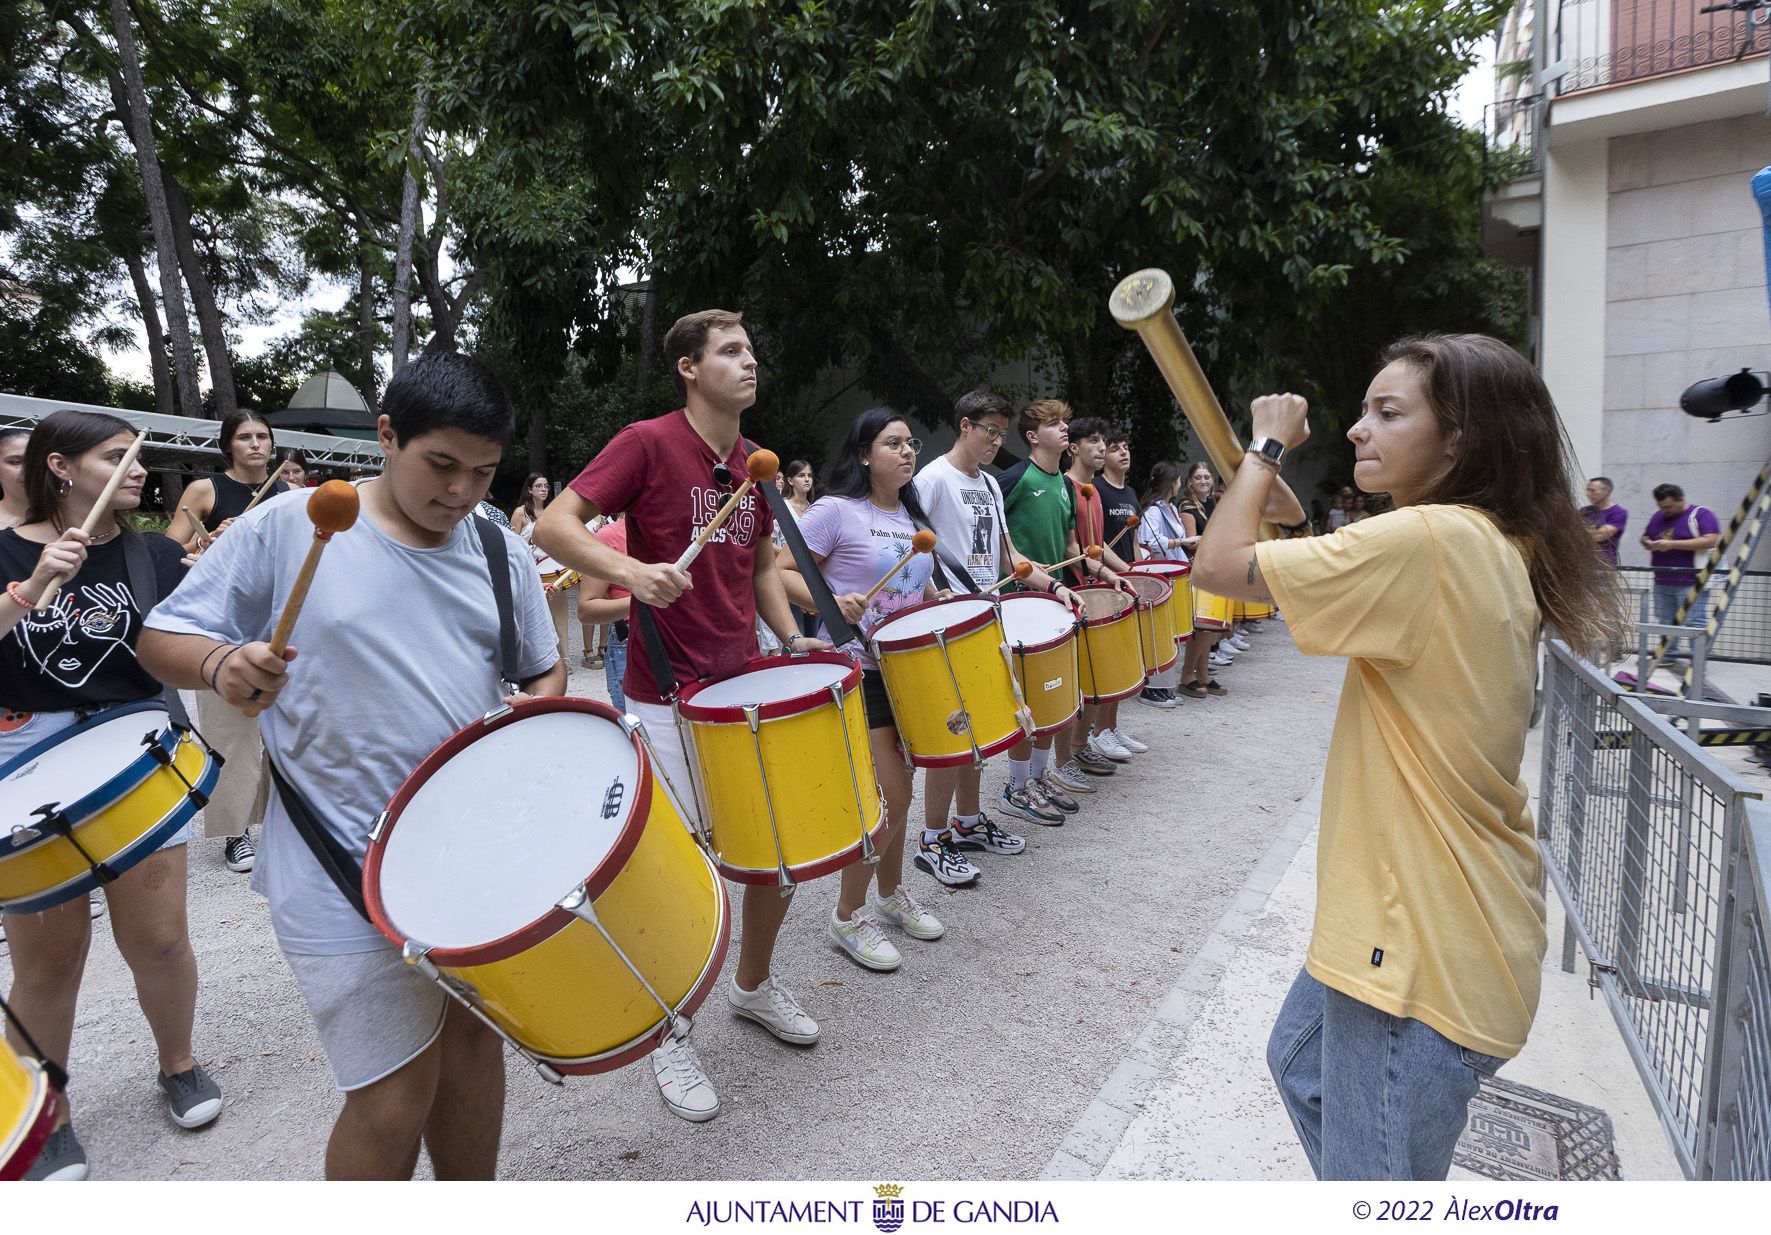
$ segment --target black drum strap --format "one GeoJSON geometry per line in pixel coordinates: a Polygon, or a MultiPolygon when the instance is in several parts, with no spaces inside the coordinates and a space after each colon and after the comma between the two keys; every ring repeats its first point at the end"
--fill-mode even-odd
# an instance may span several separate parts
{"type": "Polygon", "coordinates": [[[473,519],[486,559],[499,620],[500,672],[503,679],[514,687],[520,684],[518,647],[514,611],[514,599],[510,578],[509,557],[502,530],[490,520],[475,513],[473,519]]]}
{"type": "Polygon", "coordinates": [[[355,858],[318,819],[305,800],[286,778],[267,749],[266,760],[276,790],[290,819],[317,862],[352,908],[367,921],[369,917],[362,891],[363,871],[355,858]]]}
{"type": "MultiPolygon", "coordinates": [[[[937,536],[934,552],[933,573],[938,587],[951,591],[961,590],[975,594],[981,590],[972,577],[970,572],[956,557],[944,542],[937,536]]],[[[927,522],[912,516],[912,522],[920,529],[934,532],[927,522]]]]}
{"type": "Polygon", "coordinates": [[[631,602],[632,611],[641,633],[641,638],[659,696],[667,702],[675,696],[679,685],[673,670],[652,608],[635,598],[631,602]]]}
{"type": "MultiPolygon", "coordinates": [[[[844,617],[832,592],[803,537],[784,497],[771,482],[756,487],[768,504],[813,599],[820,617],[834,646],[840,648],[859,640],[859,636],[844,617]]],[[[751,442],[741,441],[742,448],[747,458],[751,450],[751,442]]]]}

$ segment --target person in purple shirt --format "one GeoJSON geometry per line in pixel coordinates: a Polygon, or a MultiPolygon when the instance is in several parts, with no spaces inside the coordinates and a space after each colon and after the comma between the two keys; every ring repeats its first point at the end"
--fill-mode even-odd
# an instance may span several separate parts
{"type": "MultiPolygon", "coordinates": [[[[1697,580],[1696,554],[1709,552],[1720,540],[1719,522],[1709,509],[1688,503],[1681,487],[1668,483],[1657,486],[1652,493],[1660,509],[1651,516],[1640,542],[1650,553],[1654,572],[1653,595],[1657,623],[1673,624],[1680,604],[1697,580]]],[[[1684,620],[1687,626],[1703,626],[1706,622],[1707,596],[1700,596],[1684,620]]]]}
{"type": "Polygon", "coordinates": [[[1627,522],[1628,510],[1612,501],[1613,484],[1609,477],[1592,477],[1585,486],[1589,504],[1580,510],[1580,515],[1590,526],[1589,533],[1599,549],[1600,554],[1614,567],[1619,566],[1618,545],[1627,522]]]}

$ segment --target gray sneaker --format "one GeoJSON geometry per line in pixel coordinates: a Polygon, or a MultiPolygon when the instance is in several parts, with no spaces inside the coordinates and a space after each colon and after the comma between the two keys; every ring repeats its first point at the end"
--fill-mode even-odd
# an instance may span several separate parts
{"type": "Polygon", "coordinates": [[[221,1089],[199,1064],[174,1076],[159,1075],[158,1084],[166,1096],[169,1115],[176,1124],[185,1129],[195,1129],[212,1122],[220,1113],[223,1103],[221,1089]]]}
{"type": "Polygon", "coordinates": [[[35,1161],[22,1178],[31,1181],[79,1181],[88,1177],[88,1162],[86,1153],[70,1123],[53,1131],[35,1161]]]}
{"type": "Polygon", "coordinates": [[[1067,769],[1071,763],[1076,764],[1081,770],[1090,775],[1101,777],[1113,775],[1116,769],[1114,761],[1099,752],[1089,745],[1084,745],[1073,753],[1072,758],[1065,764],[1067,769]]]}

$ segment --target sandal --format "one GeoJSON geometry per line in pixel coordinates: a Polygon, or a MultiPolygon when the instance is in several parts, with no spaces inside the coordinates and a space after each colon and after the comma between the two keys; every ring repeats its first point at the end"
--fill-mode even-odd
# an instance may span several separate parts
{"type": "Polygon", "coordinates": [[[1222,687],[1215,679],[1210,679],[1204,685],[1205,692],[1213,696],[1227,696],[1228,692],[1227,688],[1222,687]]]}
{"type": "Polygon", "coordinates": [[[1208,689],[1203,683],[1186,683],[1177,687],[1180,693],[1190,698],[1201,699],[1207,697],[1208,689]]]}

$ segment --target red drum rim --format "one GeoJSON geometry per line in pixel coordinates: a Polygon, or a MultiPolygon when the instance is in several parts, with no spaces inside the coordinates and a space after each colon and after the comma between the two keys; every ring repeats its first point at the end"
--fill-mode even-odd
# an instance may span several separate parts
{"type": "MultiPolygon", "coordinates": [[[[857,689],[861,681],[861,670],[853,659],[841,653],[820,651],[784,657],[780,656],[752,658],[735,670],[683,687],[678,693],[678,704],[681,715],[687,720],[710,723],[743,723],[746,719],[744,708],[736,706],[701,706],[693,702],[696,695],[707,689],[751,672],[788,665],[811,664],[841,665],[847,670],[840,682],[844,695],[857,689]]],[[[785,718],[814,710],[831,702],[828,689],[824,688],[804,694],[760,704],[759,717],[765,720],[785,718]]]]}
{"type": "MultiPolygon", "coordinates": [[[[926,756],[913,754],[908,756],[911,766],[923,768],[953,768],[971,765],[975,760],[969,750],[951,755],[926,756]]],[[[989,743],[979,745],[978,750],[979,757],[986,760],[1011,749],[1028,736],[1018,725],[1009,735],[989,743]]]]}
{"type": "Polygon", "coordinates": [[[1078,615],[1082,626],[1089,629],[1101,628],[1126,620],[1135,620],[1138,608],[1152,608],[1151,602],[1140,596],[1126,592],[1112,585],[1104,584],[1084,584],[1071,589],[1073,593],[1109,592],[1120,595],[1126,595],[1132,604],[1120,613],[1106,617],[1098,618],[1090,617],[1085,612],[1078,615]]]}
{"type": "MultiPolygon", "coordinates": [[[[484,737],[527,717],[558,712],[586,713],[621,725],[636,750],[640,783],[626,821],[615,843],[581,884],[592,901],[606,891],[636,849],[649,814],[655,775],[647,747],[609,705],[594,700],[565,697],[549,697],[523,701],[492,720],[476,721],[457,732],[423,760],[401,785],[387,807],[388,818],[379,838],[370,840],[364,859],[363,888],[365,906],[375,927],[399,948],[412,941],[395,929],[380,900],[379,875],[383,851],[405,808],[433,774],[456,755],[484,737]]],[[[426,956],[438,966],[460,967],[491,963],[511,957],[544,941],[578,918],[553,904],[538,919],[501,938],[461,948],[433,948],[426,956]]]]}
{"type": "Polygon", "coordinates": [[[875,628],[868,638],[880,654],[890,654],[933,646],[938,643],[937,633],[933,631],[918,635],[894,639],[887,633],[892,625],[909,615],[940,606],[952,605],[957,602],[982,601],[989,606],[986,610],[943,629],[942,633],[949,641],[972,633],[998,621],[997,597],[966,594],[954,596],[947,600],[926,601],[898,611],[875,628]]]}
{"type": "MultiPolygon", "coordinates": [[[[860,860],[864,849],[858,839],[855,844],[835,855],[797,866],[789,865],[787,870],[796,883],[806,882],[836,872],[860,860]]],[[[779,877],[777,868],[758,869],[734,866],[717,859],[715,864],[721,875],[734,882],[749,886],[778,886],[779,877]]],[[[877,846],[885,825],[885,813],[882,808],[880,823],[868,832],[869,841],[877,846]]]]}
{"type": "MultiPolygon", "coordinates": [[[[1060,648],[1077,637],[1074,628],[1049,640],[1035,644],[1024,644],[1017,641],[1008,633],[1006,620],[1004,624],[1005,643],[1013,654],[1033,655],[1060,648]]],[[[1060,606],[1070,615],[1073,621],[1078,620],[1075,612],[1053,595],[1035,592],[1022,592],[1005,596],[998,602],[999,606],[1006,606],[1009,602],[1040,601],[1060,606]]]]}
{"type": "Polygon", "coordinates": [[[22,1055],[16,1057],[33,1075],[29,1105],[32,1112],[20,1132],[10,1145],[0,1141],[0,1151],[5,1151],[6,1156],[0,1159],[0,1183],[20,1180],[34,1163],[54,1129],[60,1104],[38,1060],[22,1055]]]}
{"type": "Polygon", "coordinates": [[[1155,575],[1171,579],[1189,576],[1191,572],[1191,563],[1168,559],[1145,559],[1128,565],[1127,573],[1133,573],[1155,575]]]}

